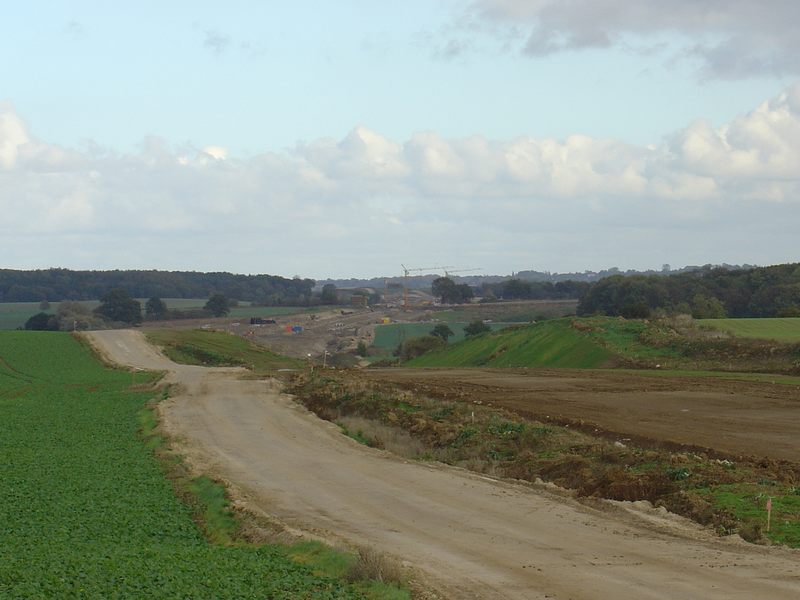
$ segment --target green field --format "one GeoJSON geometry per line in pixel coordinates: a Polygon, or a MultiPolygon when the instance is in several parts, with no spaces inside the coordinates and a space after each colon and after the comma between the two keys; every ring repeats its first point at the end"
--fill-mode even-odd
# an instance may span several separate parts
{"type": "MultiPolygon", "coordinates": [[[[403,341],[416,337],[428,335],[438,323],[396,323],[376,326],[373,346],[383,350],[392,351],[403,341]]],[[[464,330],[468,323],[447,322],[447,324],[455,334],[449,339],[451,344],[465,339],[464,330]]],[[[498,330],[508,327],[508,323],[493,323],[488,325],[494,330],[498,330]]]]}
{"type": "Polygon", "coordinates": [[[739,319],[711,319],[697,320],[699,324],[730,333],[736,336],[759,339],[771,339],[787,343],[800,342],[800,318],[741,318],[739,319]]]}
{"type": "Polygon", "coordinates": [[[560,319],[532,325],[519,326],[494,333],[486,334],[454,344],[442,350],[428,353],[404,364],[415,367],[461,367],[465,366],[599,368],[615,356],[592,339],[571,327],[571,319],[560,319]]]}
{"type": "Polygon", "coordinates": [[[289,560],[286,550],[278,546],[210,545],[192,520],[191,510],[176,497],[157,459],[138,434],[139,420],[152,393],[128,389],[133,379],[143,384],[153,376],[104,368],[80,343],[66,333],[36,332],[3,332],[0,336],[0,520],[0,598],[358,598],[360,593],[337,580],[313,575],[310,569],[289,560]]]}

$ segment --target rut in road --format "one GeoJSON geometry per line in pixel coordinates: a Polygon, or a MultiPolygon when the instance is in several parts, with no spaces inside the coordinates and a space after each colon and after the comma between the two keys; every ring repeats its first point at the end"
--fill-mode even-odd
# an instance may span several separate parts
{"type": "Polygon", "coordinates": [[[786,549],[756,547],[736,539],[719,539],[685,520],[656,511],[605,502],[595,509],[543,489],[491,479],[451,467],[409,462],[357,444],[280,392],[277,382],[239,379],[240,370],[179,366],[157,353],[137,331],[107,331],[89,333],[90,339],[107,357],[123,365],[170,371],[169,380],[181,384],[184,393],[162,404],[162,418],[169,433],[183,440],[190,463],[225,479],[253,511],[268,513],[290,526],[352,544],[370,546],[406,561],[451,598],[662,599],[797,599],[800,595],[800,552],[786,549]]]}

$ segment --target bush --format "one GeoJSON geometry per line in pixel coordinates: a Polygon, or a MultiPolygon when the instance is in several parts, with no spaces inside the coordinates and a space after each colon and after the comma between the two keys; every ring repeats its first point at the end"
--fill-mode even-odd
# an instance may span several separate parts
{"type": "Polygon", "coordinates": [[[402,361],[407,361],[422,355],[430,351],[440,349],[446,346],[446,342],[440,338],[430,335],[414,338],[404,342],[400,345],[398,355],[402,361]]]}
{"type": "Polygon", "coordinates": [[[492,329],[486,324],[482,320],[477,320],[470,323],[464,328],[464,332],[466,337],[471,337],[479,335],[490,331],[492,329]]]}

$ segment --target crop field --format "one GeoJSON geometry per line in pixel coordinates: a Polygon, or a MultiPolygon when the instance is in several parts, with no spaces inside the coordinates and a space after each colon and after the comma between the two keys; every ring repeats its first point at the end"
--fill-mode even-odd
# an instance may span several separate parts
{"type": "Polygon", "coordinates": [[[79,342],[66,333],[34,332],[5,332],[0,335],[0,457],[0,598],[357,598],[359,593],[337,580],[316,576],[306,567],[290,561],[279,546],[211,545],[193,522],[190,509],[177,499],[159,464],[138,433],[139,418],[153,392],[132,391],[130,383],[147,383],[152,375],[104,368],[79,342]]]}
{"type": "Polygon", "coordinates": [[[706,319],[698,321],[701,325],[724,331],[740,337],[770,339],[788,343],[795,342],[800,342],[800,318],[741,318],[739,319],[706,319]]]}

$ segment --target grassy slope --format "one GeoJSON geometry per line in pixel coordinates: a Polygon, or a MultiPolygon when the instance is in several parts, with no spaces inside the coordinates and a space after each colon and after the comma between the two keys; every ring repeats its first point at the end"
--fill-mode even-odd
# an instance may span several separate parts
{"type": "Polygon", "coordinates": [[[739,319],[707,319],[697,321],[702,325],[727,332],[740,337],[768,339],[772,339],[787,343],[794,342],[800,342],[800,318],[743,318],[739,319]]]}
{"type": "MultiPolygon", "coordinates": [[[[398,346],[401,341],[421,336],[428,335],[438,323],[394,323],[396,324],[378,325],[375,329],[375,339],[373,343],[374,347],[386,350],[393,350],[398,346]]],[[[464,330],[468,323],[462,322],[446,322],[445,324],[455,333],[450,339],[450,343],[454,343],[465,339],[464,330]]],[[[493,323],[489,325],[494,330],[501,330],[509,325],[506,323],[493,323]]]]}
{"type": "Polygon", "coordinates": [[[571,327],[571,319],[559,319],[538,324],[511,328],[454,344],[441,351],[430,353],[408,362],[407,366],[422,367],[452,367],[467,366],[597,368],[602,366],[614,357],[613,353],[592,339],[571,327]]]}
{"type": "Polygon", "coordinates": [[[241,337],[224,333],[196,329],[194,330],[155,330],[147,332],[148,339],[160,346],[171,359],[179,363],[212,366],[246,366],[258,375],[269,375],[280,369],[302,367],[301,361],[276,354],[241,337]]]}
{"type": "MultiPolygon", "coordinates": [[[[67,333],[11,332],[0,334],[0,409],[0,455],[12,460],[0,460],[0,573],[0,598],[135,598],[148,597],[241,598],[261,597],[334,598],[357,597],[355,592],[333,580],[313,576],[309,570],[290,561],[280,547],[217,546],[209,544],[192,521],[189,509],[176,498],[155,457],[138,436],[138,416],[153,393],[130,392],[132,373],[104,368],[67,333]]],[[[152,376],[143,372],[135,376],[142,382],[152,376]]]]}

